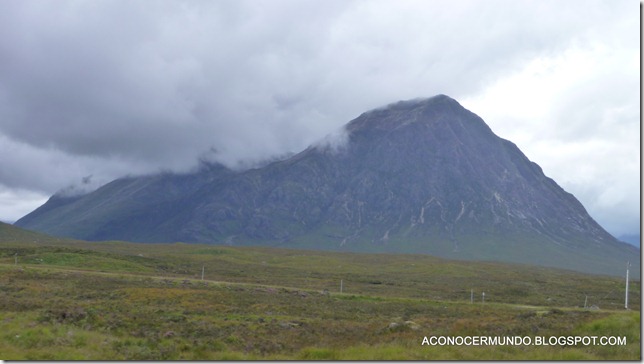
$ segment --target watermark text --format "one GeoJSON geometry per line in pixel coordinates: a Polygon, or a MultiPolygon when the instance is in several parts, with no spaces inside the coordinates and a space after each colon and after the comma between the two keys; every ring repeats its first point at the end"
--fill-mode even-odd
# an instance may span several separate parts
{"type": "Polygon", "coordinates": [[[428,336],[424,336],[421,345],[436,346],[533,346],[625,346],[627,341],[625,336],[537,336],[533,337],[529,336],[428,336]]]}

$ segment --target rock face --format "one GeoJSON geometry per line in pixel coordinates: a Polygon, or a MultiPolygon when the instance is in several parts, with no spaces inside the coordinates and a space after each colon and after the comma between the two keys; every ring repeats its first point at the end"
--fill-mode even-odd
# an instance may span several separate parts
{"type": "Polygon", "coordinates": [[[618,241],[597,224],[574,196],[566,192],[549,178],[512,143],[495,135],[483,120],[447,96],[441,95],[426,99],[400,102],[362,114],[345,126],[346,138],[340,142],[327,142],[311,147],[292,157],[257,169],[235,172],[218,165],[207,165],[196,173],[184,175],[166,174],[118,179],[84,196],[66,198],[54,195],[47,203],[17,222],[19,226],[52,234],[91,240],[176,241],[244,245],[274,245],[303,248],[374,252],[427,253],[449,258],[504,261],[568,268],[588,272],[621,274],[626,259],[639,264],[639,250],[618,241]]]}

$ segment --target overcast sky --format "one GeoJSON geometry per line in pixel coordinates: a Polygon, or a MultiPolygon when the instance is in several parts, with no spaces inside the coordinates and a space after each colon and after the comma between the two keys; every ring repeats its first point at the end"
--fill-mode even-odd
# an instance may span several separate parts
{"type": "Polygon", "coordinates": [[[12,222],[41,205],[52,194],[71,185],[92,188],[126,174],[139,174],[164,170],[187,171],[196,166],[198,158],[214,158],[231,165],[302,150],[365,111],[400,100],[447,94],[483,118],[497,135],[512,141],[547,174],[579,199],[595,219],[615,236],[639,232],[640,216],[639,2],[635,0],[567,1],[298,0],[210,1],[51,1],[7,0],[0,1],[0,221],[12,222]]]}

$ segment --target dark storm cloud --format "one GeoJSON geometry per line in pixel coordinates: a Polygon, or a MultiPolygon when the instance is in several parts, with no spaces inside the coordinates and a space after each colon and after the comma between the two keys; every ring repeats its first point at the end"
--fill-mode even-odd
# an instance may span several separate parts
{"type": "Polygon", "coordinates": [[[284,148],[300,148],[326,132],[367,108],[402,98],[436,93],[461,94],[477,90],[478,83],[538,51],[561,46],[553,36],[559,26],[540,32],[529,32],[532,14],[512,5],[506,12],[513,10],[528,23],[518,32],[493,3],[405,3],[392,14],[392,3],[272,2],[76,2],[46,3],[21,1],[4,3],[2,51],[6,58],[0,71],[2,87],[2,132],[36,147],[53,146],[72,155],[118,156],[143,160],[160,165],[181,166],[212,145],[228,153],[225,160],[252,158],[284,148]],[[472,18],[474,11],[484,12],[472,18]]]}
{"type": "MultiPolygon", "coordinates": [[[[1,129],[6,135],[38,148],[53,147],[72,155],[88,155],[106,158],[116,157],[147,161],[152,165],[179,168],[195,159],[196,154],[214,145],[223,150],[232,149],[227,161],[255,157],[257,153],[274,153],[283,144],[292,148],[306,128],[291,124],[307,116],[294,95],[303,95],[313,82],[298,76],[301,53],[313,45],[288,34],[301,32],[310,19],[301,19],[300,24],[282,25],[291,23],[285,14],[295,17],[312,15],[301,6],[282,10],[260,3],[250,5],[236,2],[190,3],[170,2],[139,3],[141,2],[82,2],[49,4],[16,2],[5,4],[2,49],[7,58],[0,70],[2,113],[1,129]],[[296,42],[291,55],[289,42],[296,42]],[[278,139],[275,133],[275,126],[281,130],[278,139]]],[[[319,127],[312,127],[314,135],[320,133],[319,127]]]]}
{"type": "MultiPolygon", "coordinates": [[[[130,173],[144,173],[164,169],[184,171],[194,167],[199,157],[206,155],[233,166],[300,150],[329,134],[337,135],[342,125],[366,110],[399,100],[444,93],[459,99],[476,97],[497,80],[522,69],[531,59],[559,54],[573,45],[584,47],[589,42],[614,38],[613,27],[628,13],[627,1],[328,1],[64,1],[15,1],[0,2],[0,141],[0,153],[12,156],[0,158],[0,187],[29,189],[49,194],[92,174],[96,184],[130,173]]],[[[568,109],[564,100],[560,104],[564,112],[568,109]]]]}

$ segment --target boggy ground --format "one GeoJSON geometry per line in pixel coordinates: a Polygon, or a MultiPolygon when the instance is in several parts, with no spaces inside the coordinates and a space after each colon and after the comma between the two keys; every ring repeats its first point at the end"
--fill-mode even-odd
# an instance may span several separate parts
{"type": "Polygon", "coordinates": [[[263,248],[238,248],[177,244],[151,245],[116,243],[4,244],[0,247],[0,359],[105,360],[109,359],[150,360],[194,359],[203,360],[232,359],[543,359],[640,359],[639,282],[631,282],[630,310],[623,310],[623,280],[527,266],[449,261],[426,256],[324,253],[263,248]],[[425,336],[476,336],[626,336],[626,345],[552,346],[421,346],[425,336]],[[470,289],[475,291],[475,303],[470,303],[470,289]],[[481,302],[481,291],[486,290],[486,303],[481,302]],[[598,309],[582,308],[588,295],[587,305],[598,309]],[[339,292],[340,279],[343,283],[343,293],[339,292]]]}

